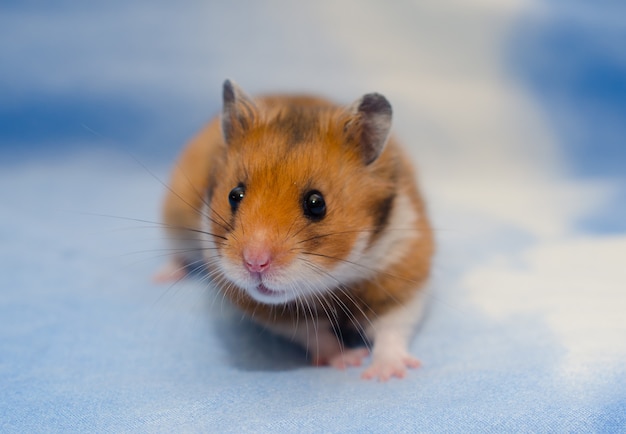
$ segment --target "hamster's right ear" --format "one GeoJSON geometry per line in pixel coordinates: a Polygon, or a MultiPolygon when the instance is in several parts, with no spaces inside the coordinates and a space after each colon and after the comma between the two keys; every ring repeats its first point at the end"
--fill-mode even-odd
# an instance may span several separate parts
{"type": "Polygon", "coordinates": [[[253,101],[237,84],[230,80],[226,80],[223,85],[223,103],[221,123],[223,135],[226,143],[230,143],[231,140],[249,128],[257,115],[257,110],[253,101]]]}

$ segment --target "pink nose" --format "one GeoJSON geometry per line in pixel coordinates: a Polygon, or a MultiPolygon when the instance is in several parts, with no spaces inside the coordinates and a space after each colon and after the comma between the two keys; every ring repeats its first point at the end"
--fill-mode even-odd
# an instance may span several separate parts
{"type": "Polygon", "coordinates": [[[269,251],[265,249],[244,249],[243,255],[244,263],[249,272],[253,272],[260,273],[266,271],[269,267],[271,263],[271,256],[269,251]]]}

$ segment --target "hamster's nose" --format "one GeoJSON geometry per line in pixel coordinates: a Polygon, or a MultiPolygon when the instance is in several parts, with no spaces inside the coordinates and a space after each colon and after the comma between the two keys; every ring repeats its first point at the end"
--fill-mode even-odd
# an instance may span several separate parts
{"type": "Polygon", "coordinates": [[[269,251],[265,248],[260,248],[248,248],[244,249],[243,254],[244,264],[248,271],[256,273],[261,273],[266,271],[270,267],[271,263],[271,255],[269,251]]]}

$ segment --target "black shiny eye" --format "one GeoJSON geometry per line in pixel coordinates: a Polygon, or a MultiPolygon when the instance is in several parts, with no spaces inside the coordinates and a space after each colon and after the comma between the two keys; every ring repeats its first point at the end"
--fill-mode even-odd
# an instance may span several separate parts
{"type": "Polygon", "coordinates": [[[228,197],[230,205],[233,211],[234,211],[238,208],[239,204],[243,199],[245,195],[245,187],[241,184],[239,184],[239,185],[231,190],[228,197]]]}
{"type": "Polygon", "coordinates": [[[326,206],[325,201],[322,195],[319,191],[313,190],[307,193],[304,197],[303,208],[305,216],[315,221],[320,220],[326,215],[326,206]]]}

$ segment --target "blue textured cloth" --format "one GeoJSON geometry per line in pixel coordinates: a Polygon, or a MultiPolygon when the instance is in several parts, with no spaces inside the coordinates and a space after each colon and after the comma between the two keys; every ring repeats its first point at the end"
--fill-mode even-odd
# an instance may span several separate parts
{"type": "Polygon", "coordinates": [[[580,3],[531,5],[524,2],[310,2],[253,2],[168,4],[143,1],[94,4],[55,2],[55,6],[8,3],[0,5],[0,379],[0,432],[626,432],[626,67],[622,42],[626,38],[626,10],[612,2],[593,9],[580,3]],[[201,282],[192,280],[162,286],[150,280],[170,255],[157,222],[167,175],[181,146],[219,108],[220,86],[230,76],[250,92],[305,90],[329,95],[347,103],[372,90],[385,94],[394,105],[394,129],[416,160],[437,234],[438,248],[428,312],[410,348],[425,364],[405,379],[381,383],[360,380],[361,367],[344,371],[309,366],[302,351],[249,323],[201,282]]]}

